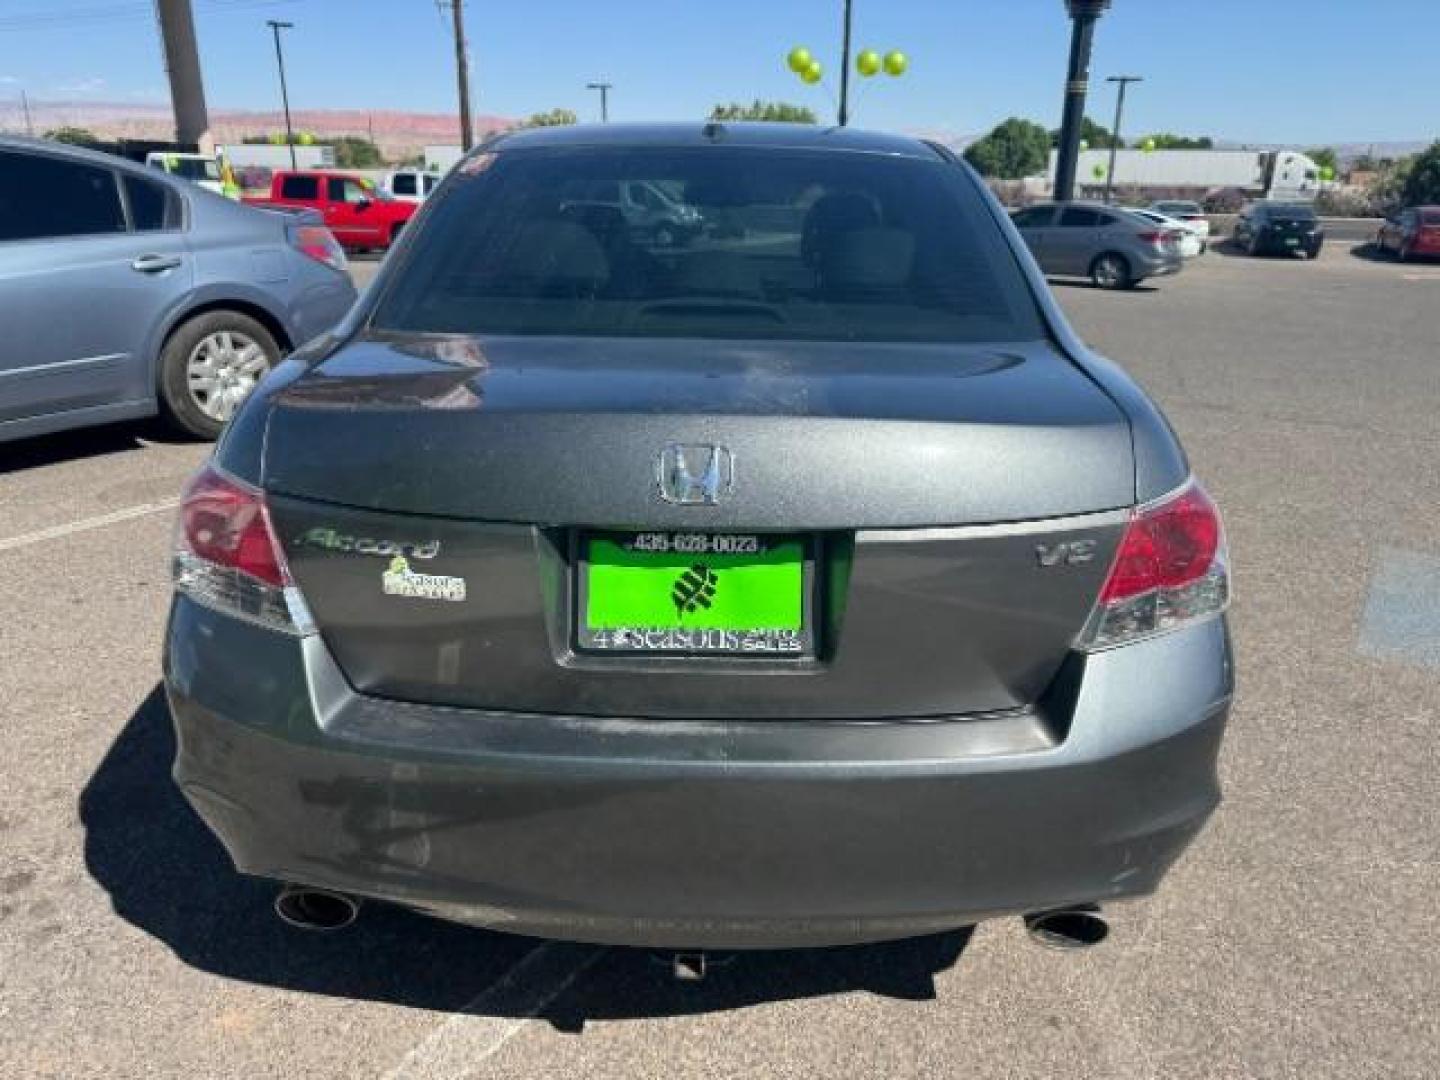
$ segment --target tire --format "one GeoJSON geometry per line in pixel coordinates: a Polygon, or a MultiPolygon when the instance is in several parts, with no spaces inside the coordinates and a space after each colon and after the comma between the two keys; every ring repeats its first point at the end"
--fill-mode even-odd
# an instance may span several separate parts
{"type": "Polygon", "coordinates": [[[1123,255],[1112,252],[1098,255],[1090,267],[1090,277],[1093,284],[1099,288],[1109,290],[1127,289],[1133,286],[1134,281],[1130,265],[1123,255]]]}
{"type": "Polygon", "coordinates": [[[1413,256],[1413,253],[1408,245],[1402,242],[1396,254],[1398,261],[1402,263],[1406,263],[1410,261],[1413,256]]]}
{"type": "Polygon", "coordinates": [[[1259,257],[1261,254],[1261,247],[1257,237],[1253,235],[1249,238],[1246,247],[1246,252],[1251,257],[1259,257]]]}
{"type": "Polygon", "coordinates": [[[168,422],[184,433],[212,441],[261,378],[280,360],[281,350],[271,333],[252,317],[233,311],[216,309],[193,318],[173,330],[160,355],[159,388],[162,408],[168,422]]]}
{"type": "Polygon", "coordinates": [[[663,225],[656,228],[654,235],[654,241],[657,247],[670,248],[676,246],[677,240],[677,235],[670,226],[663,225]]]}

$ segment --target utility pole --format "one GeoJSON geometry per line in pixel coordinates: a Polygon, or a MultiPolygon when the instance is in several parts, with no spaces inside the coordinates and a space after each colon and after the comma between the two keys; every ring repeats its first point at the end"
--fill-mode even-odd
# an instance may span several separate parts
{"type": "Polygon", "coordinates": [[[1054,195],[1056,201],[1068,201],[1073,199],[1082,122],[1084,114],[1094,30],[1095,24],[1110,4],[1110,0],[1064,0],[1073,25],[1065,92],[1061,131],[1058,149],[1054,195]]]}
{"type": "Polygon", "coordinates": [[[1114,123],[1112,130],[1112,143],[1110,151],[1104,198],[1106,204],[1111,203],[1117,154],[1120,141],[1120,134],[1126,91],[1129,84],[1143,81],[1143,77],[1129,75],[1109,76],[1106,81],[1118,84],[1118,92],[1114,123]]]}
{"type": "Polygon", "coordinates": [[[465,34],[463,6],[464,0],[448,0],[453,19],[453,30],[455,49],[462,151],[469,151],[473,145],[473,137],[469,81],[469,66],[468,49],[465,34]]]}
{"type": "Polygon", "coordinates": [[[592,82],[587,84],[587,89],[598,90],[600,94],[601,108],[601,122],[608,122],[608,92],[612,88],[613,84],[609,82],[592,82]]]}
{"type": "Polygon", "coordinates": [[[190,0],[155,0],[155,7],[160,27],[174,115],[176,141],[182,144],[199,146],[203,150],[208,150],[209,127],[192,10],[190,0]]]}
{"type": "Polygon", "coordinates": [[[27,135],[34,137],[34,129],[26,92],[22,87],[20,93],[23,113],[24,113],[27,135]]]}
{"type": "Polygon", "coordinates": [[[298,170],[289,102],[280,32],[283,29],[292,29],[294,24],[290,22],[274,20],[267,20],[267,24],[273,31],[282,97],[287,141],[292,170],[298,170]]]}
{"type": "Polygon", "coordinates": [[[840,69],[840,95],[838,107],[838,124],[842,127],[847,125],[849,112],[848,107],[848,97],[850,73],[852,10],[852,0],[844,0],[843,11],[842,54],[840,69]]]}

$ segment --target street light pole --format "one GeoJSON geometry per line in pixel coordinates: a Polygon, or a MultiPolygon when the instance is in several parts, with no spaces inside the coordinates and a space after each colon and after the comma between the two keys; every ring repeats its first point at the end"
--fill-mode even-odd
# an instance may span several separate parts
{"type": "Polygon", "coordinates": [[[1057,158],[1054,198],[1057,202],[1073,199],[1082,124],[1083,120],[1095,23],[1109,6],[1111,0],[1065,0],[1073,26],[1065,93],[1062,123],[1057,158]]]}
{"type": "Polygon", "coordinates": [[[289,21],[267,20],[267,24],[272,30],[274,37],[285,122],[287,142],[292,170],[298,170],[289,102],[280,32],[283,29],[291,29],[295,25],[289,21]]]}
{"type": "Polygon", "coordinates": [[[1105,190],[1104,200],[1107,205],[1111,202],[1117,153],[1120,142],[1120,135],[1126,91],[1129,84],[1143,81],[1143,77],[1126,75],[1108,77],[1106,81],[1118,84],[1117,100],[1114,123],[1111,135],[1111,144],[1105,190]]]}
{"type": "Polygon", "coordinates": [[[587,84],[587,89],[598,90],[600,94],[601,110],[601,122],[608,122],[608,92],[612,88],[613,84],[609,82],[592,82],[587,84]]]}
{"type": "Polygon", "coordinates": [[[850,69],[852,11],[852,0],[844,0],[843,9],[842,51],[840,81],[840,94],[838,108],[838,125],[844,127],[848,122],[848,97],[850,69]]]}

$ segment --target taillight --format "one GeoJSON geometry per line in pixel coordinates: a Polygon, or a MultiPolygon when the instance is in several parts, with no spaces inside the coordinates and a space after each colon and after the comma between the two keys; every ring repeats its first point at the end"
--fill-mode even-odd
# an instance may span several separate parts
{"type": "Polygon", "coordinates": [[[312,633],[314,626],[299,590],[294,586],[283,554],[273,532],[262,492],[208,464],[190,480],[183,494],[177,523],[172,570],[176,590],[211,608],[274,629],[296,634],[312,633]]]}
{"type": "Polygon", "coordinates": [[[290,225],[287,230],[291,246],[305,255],[341,273],[347,272],[347,261],[343,250],[327,227],[320,225],[290,225]]]}
{"type": "Polygon", "coordinates": [[[1085,649],[1103,649],[1172,629],[1225,610],[1229,597],[1227,554],[1221,520],[1215,505],[1197,483],[1192,482],[1174,494],[1133,511],[1094,610],[1078,644],[1085,649]]]}

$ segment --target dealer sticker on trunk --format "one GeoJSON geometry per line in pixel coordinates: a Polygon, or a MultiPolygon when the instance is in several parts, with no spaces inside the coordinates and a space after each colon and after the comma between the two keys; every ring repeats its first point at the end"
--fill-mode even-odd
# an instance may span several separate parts
{"type": "Polygon", "coordinates": [[[410,569],[408,559],[403,556],[395,556],[382,574],[382,592],[387,595],[419,599],[460,602],[466,600],[466,582],[464,578],[442,575],[418,573],[410,569]]]}

